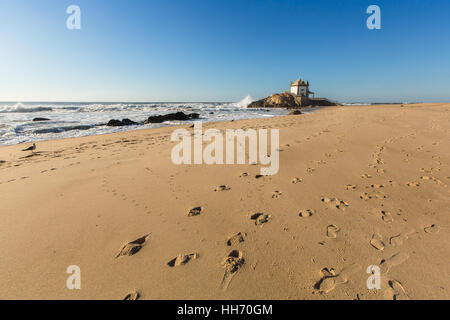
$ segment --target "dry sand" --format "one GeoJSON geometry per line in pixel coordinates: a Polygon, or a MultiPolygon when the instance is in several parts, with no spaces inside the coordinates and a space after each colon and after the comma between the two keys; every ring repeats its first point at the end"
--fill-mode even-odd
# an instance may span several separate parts
{"type": "Polygon", "coordinates": [[[80,138],[39,142],[35,154],[20,151],[27,145],[0,147],[0,192],[0,299],[121,299],[138,295],[143,299],[450,299],[450,240],[449,236],[450,180],[450,104],[404,105],[332,107],[310,114],[230,122],[204,124],[204,128],[280,128],[280,169],[278,174],[255,179],[260,165],[174,165],[171,161],[171,127],[80,138]],[[381,290],[366,289],[367,267],[378,264],[382,272],[381,290]],[[70,264],[81,267],[81,290],[66,289],[67,268],[70,264]],[[193,207],[202,207],[201,213],[188,214],[193,207]],[[230,189],[214,191],[220,185],[225,185],[230,189]]]}

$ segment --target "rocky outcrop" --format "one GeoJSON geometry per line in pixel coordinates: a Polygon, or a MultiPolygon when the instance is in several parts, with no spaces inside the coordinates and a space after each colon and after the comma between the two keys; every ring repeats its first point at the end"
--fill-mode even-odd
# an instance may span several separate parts
{"type": "Polygon", "coordinates": [[[107,124],[107,126],[117,127],[124,126],[135,125],[140,124],[129,119],[126,118],[122,120],[122,121],[114,119],[110,120],[107,124]]]}
{"type": "Polygon", "coordinates": [[[266,98],[256,101],[252,102],[248,107],[249,108],[298,108],[299,106],[295,99],[295,97],[289,93],[285,92],[285,93],[278,94],[274,94],[266,98]]]}
{"type": "Polygon", "coordinates": [[[339,104],[324,98],[309,98],[305,96],[297,96],[292,94],[288,92],[274,94],[266,98],[253,102],[249,104],[248,108],[286,108],[290,109],[310,107],[317,106],[335,106],[339,104]]]}
{"type": "Polygon", "coordinates": [[[146,124],[151,123],[161,123],[167,121],[174,121],[172,120],[183,121],[190,120],[199,118],[199,114],[198,113],[186,114],[180,111],[181,112],[172,113],[164,115],[150,116],[145,122],[146,124]]]}

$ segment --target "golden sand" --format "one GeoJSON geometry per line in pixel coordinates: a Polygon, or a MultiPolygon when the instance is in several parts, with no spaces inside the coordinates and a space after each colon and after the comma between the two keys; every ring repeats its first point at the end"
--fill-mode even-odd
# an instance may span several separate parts
{"type": "Polygon", "coordinates": [[[404,105],[331,107],[309,114],[260,119],[204,124],[204,128],[280,128],[280,166],[278,174],[256,178],[260,165],[173,165],[170,151],[176,143],[169,140],[174,127],[169,127],[71,139],[38,142],[34,153],[21,151],[26,145],[0,147],[0,235],[0,299],[367,299],[450,299],[450,211],[450,104],[404,105]],[[66,288],[67,268],[73,264],[81,269],[81,290],[70,290],[66,288]],[[379,266],[382,276],[380,290],[367,288],[368,266],[379,266]]]}

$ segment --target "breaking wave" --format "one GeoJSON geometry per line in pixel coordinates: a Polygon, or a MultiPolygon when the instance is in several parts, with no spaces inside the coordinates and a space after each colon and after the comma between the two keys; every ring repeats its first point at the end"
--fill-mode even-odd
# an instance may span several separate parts
{"type": "Polygon", "coordinates": [[[210,102],[144,103],[18,103],[9,104],[0,102],[0,145],[6,145],[26,142],[109,133],[128,130],[141,129],[179,124],[178,122],[167,122],[160,124],[152,124],[124,127],[109,127],[102,125],[113,119],[120,120],[126,118],[142,124],[149,116],[166,114],[181,111],[185,113],[199,113],[201,121],[209,122],[271,117],[271,116],[287,114],[287,110],[275,109],[251,109],[246,107],[253,101],[250,95],[237,102],[210,102]],[[49,121],[32,121],[36,118],[47,118],[49,121]]]}
{"type": "Polygon", "coordinates": [[[28,106],[21,103],[18,103],[12,106],[8,106],[0,107],[0,113],[26,113],[37,112],[52,111],[53,109],[52,107],[48,106],[43,106],[39,105],[35,106],[28,106]]]}

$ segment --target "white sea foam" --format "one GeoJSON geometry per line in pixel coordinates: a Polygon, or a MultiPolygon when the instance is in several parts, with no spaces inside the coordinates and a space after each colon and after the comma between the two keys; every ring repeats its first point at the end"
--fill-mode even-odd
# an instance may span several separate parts
{"type": "Polygon", "coordinates": [[[0,109],[0,113],[26,113],[35,112],[52,111],[52,107],[50,106],[35,105],[31,106],[25,105],[21,103],[16,103],[15,105],[11,105],[1,106],[0,109]]]}
{"type": "Polygon", "coordinates": [[[250,103],[253,102],[253,101],[250,95],[248,95],[240,101],[236,103],[231,103],[231,106],[234,106],[236,108],[247,108],[250,103]]]}
{"type": "Polygon", "coordinates": [[[179,124],[182,122],[171,122],[160,124],[137,125],[125,127],[110,127],[98,125],[107,123],[111,119],[120,119],[128,118],[137,122],[142,122],[152,115],[160,115],[180,111],[187,113],[199,113],[202,122],[235,120],[266,117],[287,114],[287,110],[277,109],[252,109],[246,108],[253,100],[248,96],[238,102],[228,103],[215,102],[211,103],[86,103],[0,103],[0,145],[7,145],[35,141],[109,133],[113,132],[179,124]],[[38,118],[49,118],[51,121],[36,122],[31,120],[38,118]]]}

